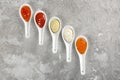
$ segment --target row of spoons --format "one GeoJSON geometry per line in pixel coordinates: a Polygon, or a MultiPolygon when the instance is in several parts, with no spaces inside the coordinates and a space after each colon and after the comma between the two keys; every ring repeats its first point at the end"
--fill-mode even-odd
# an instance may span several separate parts
{"type": "MultiPolygon", "coordinates": [[[[81,35],[77,37],[75,41],[75,48],[78,54],[80,62],[81,74],[84,75],[85,73],[85,58],[88,48],[88,41],[86,37],[85,36],[81,36],[81,35]]],[[[66,25],[62,30],[62,37],[66,47],[66,60],[67,62],[71,62],[71,60],[72,54],[71,56],[73,42],[75,37],[75,31],[73,27],[69,25],[66,25]]],[[[62,26],[61,25],[61,20],[57,17],[52,17],[49,21],[49,30],[51,34],[52,38],[52,51],[53,53],[57,53],[58,48],[57,47],[59,34],[60,34],[62,26]]],[[[45,27],[47,24],[47,16],[45,12],[41,10],[39,10],[35,12],[34,17],[34,22],[38,30],[39,34],[39,45],[43,45],[44,37],[44,31],[45,27]]],[[[20,16],[23,21],[25,25],[25,37],[28,38],[30,37],[30,24],[33,12],[31,6],[28,4],[24,4],[20,7],[19,12],[20,16]]]]}

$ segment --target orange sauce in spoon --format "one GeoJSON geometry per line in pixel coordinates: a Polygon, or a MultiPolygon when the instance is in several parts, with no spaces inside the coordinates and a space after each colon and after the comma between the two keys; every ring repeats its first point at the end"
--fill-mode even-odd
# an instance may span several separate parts
{"type": "Polygon", "coordinates": [[[84,54],[87,48],[87,41],[83,38],[78,38],[76,42],[76,46],[78,51],[80,54],[84,54]]]}
{"type": "Polygon", "coordinates": [[[31,15],[31,10],[29,6],[23,6],[21,9],[21,14],[23,18],[26,22],[29,22],[31,15]]]}

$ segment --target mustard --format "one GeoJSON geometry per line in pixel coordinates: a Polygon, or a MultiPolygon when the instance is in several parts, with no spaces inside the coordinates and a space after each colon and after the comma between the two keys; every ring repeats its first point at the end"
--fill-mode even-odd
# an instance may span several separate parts
{"type": "Polygon", "coordinates": [[[55,19],[51,21],[50,26],[52,32],[55,33],[59,31],[60,27],[60,22],[56,19],[55,19]]]}

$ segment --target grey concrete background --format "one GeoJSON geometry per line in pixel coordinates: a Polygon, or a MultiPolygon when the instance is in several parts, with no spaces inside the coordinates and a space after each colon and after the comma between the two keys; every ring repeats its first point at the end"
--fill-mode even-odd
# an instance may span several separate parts
{"type": "Polygon", "coordinates": [[[120,80],[120,35],[119,37],[120,31],[120,0],[0,0],[0,80],[120,80]],[[48,17],[48,19],[53,16],[58,16],[62,21],[62,27],[63,27],[67,24],[72,25],[74,28],[77,36],[81,34],[86,36],[88,38],[89,42],[89,48],[86,59],[86,66],[87,68],[85,77],[80,75],[79,62],[78,56],[75,50],[74,46],[73,45],[72,57],[72,61],[71,63],[67,63],[65,59],[66,59],[65,48],[61,35],[60,34],[59,41],[59,48],[58,53],[54,55],[52,52],[51,36],[47,26],[46,25],[45,34],[44,46],[39,46],[38,43],[38,33],[37,28],[36,28],[32,17],[31,26],[31,36],[29,39],[25,39],[24,34],[24,25],[22,21],[19,16],[18,12],[19,8],[24,2],[25,2],[29,3],[32,7],[34,12],[39,8],[45,11],[48,17]]]}

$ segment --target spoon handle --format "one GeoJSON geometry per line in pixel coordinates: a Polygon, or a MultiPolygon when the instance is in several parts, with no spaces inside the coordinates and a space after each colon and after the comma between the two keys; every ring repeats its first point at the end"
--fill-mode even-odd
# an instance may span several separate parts
{"type": "Polygon", "coordinates": [[[39,29],[39,45],[43,45],[44,35],[44,30],[43,29],[39,29]]]}
{"type": "Polygon", "coordinates": [[[71,62],[71,53],[72,45],[70,44],[66,44],[66,60],[67,62],[71,62]]]}
{"type": "Polygon", "coordinates": [[[23,23],[25,24],[25,37],[28,38],[30,37],[30,23],[28,22],[23,23]]]}
{"type": "Polygon", "coordinates": [[[80,62],[80,66],[81,72],[80,70],[81,74],[81,75],[85,75],[85,55],[83,54],[82,56],[80,53],[79,58],[80,62]]]}
{"type": "Polygon", "coordinates": [[[53,46],[52,51],[53,53],[57,53],[57,47],[58,37],[56,35],[52,37],[52,42],[53,40],[52,45],[53,46]]]}

